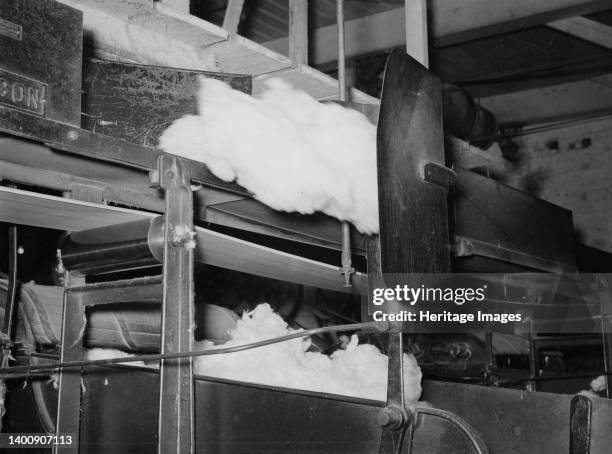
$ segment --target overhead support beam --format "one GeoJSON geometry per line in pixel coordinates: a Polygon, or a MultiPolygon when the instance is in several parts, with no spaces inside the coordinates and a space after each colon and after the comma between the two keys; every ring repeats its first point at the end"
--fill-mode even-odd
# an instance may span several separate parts
{"type": "MultiPolygon", "coordinates": [[[[428,12],[430,31],[435,47],[443,47],[551,22],[610,9],[609,0],[497,0],[493,2],[489,0],[472,0],[468,2],[453,2],[446,0],[431,0],[428,12]]],[[[412,23],[419,12],[419,2],[411,1],[410,6],[414,10],[408,11],[403,7],[348,21],[345,25],[347,58],[402,47],[406,44],[406,18],[412,23]]],[[[335,62],[337,57],[337,29],[336,24],[314,30],[310,35],[311,65],[320,65],[335,62]]],[[[264,43],[265,47],[288,56],[289,41],[286,37],[264,43]]],[[[408,30],[408,44],[412,41],[411,37],[420,31],[408,30]]]]}
{"type": "Polygon", "coordinates": [[[526,90],[488,97],[480,98],[479,102],[482,106],[491,111],[499,122],[511,122],[518,121],[530,124],[537,124],[562,121],[584,117],[607,115],[612,114],[612,88],[598,82],[598,78],[590,80],[561,84],[547,87],[526,90]]]}
{"type": "MultiPolygon", "coordinates": [[[[381,13],[363,17],[345,22],[345,54],[347,58],[388,49],[404,46],[405,40],[405,11],[402,7],[381,13]]],[[[310,65],[321,65],[337,61],[338,51],[337,37],[339,32],[336,24],[314,30],[310,36],[310,65]]],[[[289,47],[289,39],[285,37],[264,43],[266,47],[281,54],[288,55],[289,47]]]]}
{"type": "Polygon", "coordinates": [[[289,0],[289,57],[293,66],[304,65],[308,65],[308,0],[289,0]]]}
{"type": "Polygon", "coordinates": [[[471,1],[463,6],[458,7],[448,4],[455,3],[442,0],[434,0],[432,5],[434,19],[432,27],[435,47],[445,47],[523,29],[546,24],[551,22],[594,13],[610,9],[609,0],[508,0],[497,0],[493,2],[482,0],[471,1]],[[440,16],[441,11],[444,15],[440,16]]]}
{"type": "Polygon", "coordinates": [[[237,33],[241,18],[244,4],[244,0],[229,0],[227,6],[222,26],[227,32],[233,34],[237,33]]]}
{"type": "Polygon", "coordinates": [[[612,49],[612,27],[600,23],[583,17],[575,17],[573,18],[553,22],[546,24],[550,27],[609,49],[612,49]]]}

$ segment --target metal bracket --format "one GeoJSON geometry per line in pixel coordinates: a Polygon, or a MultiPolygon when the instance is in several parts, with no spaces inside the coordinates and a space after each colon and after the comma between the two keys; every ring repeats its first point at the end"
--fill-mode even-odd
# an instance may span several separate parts
{"type": "MultiPolygon", "coordinates": [[[[193,266],[194,259],[193,200],[190,174],[183,162],[178,158],[168,155],[161,155],[158,160],[158,179],[160,187],[165,191],[165,214],[164,229],[165,235],[163,261],[163,297],[162,310],[161,353],[192,351],[193,327],[193,266]]],[[[191,357],[160,361],[160,395],[158,437],[158,453],[194,453],[194,416],[193,361],[191,357]]]]}
{"type": "Polygon", "coordinates": [[[443,188],[448,192],[450,188],[454,183],[456,181],[457,175],[453,170],[445,166],[441,165],[431,162],[424,165],[424,180],[430,183],[435,184],[443,188]]]}

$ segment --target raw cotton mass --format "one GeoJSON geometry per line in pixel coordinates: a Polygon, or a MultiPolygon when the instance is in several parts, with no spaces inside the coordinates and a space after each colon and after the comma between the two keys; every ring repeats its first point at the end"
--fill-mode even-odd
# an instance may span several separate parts
{"type": "MultiPolygon", "coordinates": [[[[357,336],[353,335],[346,349],[336,351],[330,356],[317,352],[308,352],[310,339],[297,339],[234,353],[194,357],[194,370],[196,374],[251,383],[386,401],[388,357],[371,344],[359,344],[357,336]]],[[[253,311],[245,313],[230,332],[231,340],[223,344],[215,344],[211,341],[195,342],[194,350],[205,350],[240,345],[285,335],[293,332],[286,323],[266,302],[257,306],[253,311]]],[[[406,405],[415,405],[421,394],[421,371],[413,355],[404,354],[404,388],[406,405]]],[[[93,349],[88,352],[88,360],[112,357],[126,357],[130,355],[122,351],[111,349],[93,349]]],[[[141,362],[125,364],[145,365],[141,362]]]]}
{"type": "Polygon", "coordinates": [[[320,103],[310,96],[279,79],[270,79],[264,92],[256,98],[233,89],[224,82],[201,77],[201,86],[198,96],[198,115],[188,115],[174,122],[160,138],[160,146],[166,152],[204,162],[215,175],[225,181],[235,181],[253,194],[256,199],[276,210],[309,214],[320,211],[342,220],[349,220],[360,231],[367,234],[378,232],[378,198],[376,168],[376,129],[362,113],[331,103],[320,103]]]}
{"type": "MultiPolygon", "coordinates": [[[[296,339],[246,351],[227,354],[197,357],[194,367],[197,374],[246,382],[358,397],[386,401],[388,357],[371,344],[359,344],[357,336],[353,335],[345,350],[338,350],[330,356],[317,352],[307,352],[311,341],[307,339],[296,339]]],[[[199,342],[195,349],[221,348],[245,344],[288,334],[294,332],[278,314],[274,313],[270,306],[264,303],[257,306],[253,311],[245,313],[237,323],[236,328],[230,331],[231,340],[221,345],[214,345],[209,341],[199,342]]],[[[421,393],[421,371],[414,357],[404,353],[404,379],[405,401],[407,405],[417,403],[421,393]]]]}

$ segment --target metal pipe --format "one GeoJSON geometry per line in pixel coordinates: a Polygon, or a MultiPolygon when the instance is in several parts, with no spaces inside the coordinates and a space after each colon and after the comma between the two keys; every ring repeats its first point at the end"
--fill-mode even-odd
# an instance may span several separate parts
{"type": "Polygon", "coordinates": [[[339,101],[346,101],[346,73],[345,50],[344,14],[343,0],[336,0],[336,14],[338,33],[338,71],[339,93],[339,101]]]}
{"type": "MultiPolygon", "coordinates": [[[[344,15],[343,0],[336,0],[336,10],[338,34],[338,84],[339,90],[338,97],[340,102],[345,102],[347,97],[346,78],[345,45],[344,26],[344,15]]],[[[345,286],[351,287],[351,275],[355,272],[352,266],[350,224],[346,221],[342,221],[342,233],[341,272],[344,276],[345,280],[345,286]]]]}
{"type": "Polygon", "coordinates": [[[172,352],[156,354],[138,355],[125,357],[90,360],[69,361],[52,364],[45,364],[0,368],[0,378],[7,377],[23,376],[22,374],[37,373],[43,371],[54,371],[58,369],[78,367],[107,365],[143,361],[153,361],[215,355],[232,353],[265,346],[294,339],[308,337],[319,334],[348,331],[373,330],[384,332],[388,330],[391,325],[387,322],[365,322],[363,323],[336,325],[311,329],[247,344],[229,347],[195,351],[172,352]]]}

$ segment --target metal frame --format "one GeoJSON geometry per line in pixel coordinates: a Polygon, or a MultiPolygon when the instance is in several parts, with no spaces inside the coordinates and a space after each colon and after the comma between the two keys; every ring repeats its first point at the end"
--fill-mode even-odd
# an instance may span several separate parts
{"type": "MultiPolygon", "coordinates": [[[[68,284],[65,293],[61,353],[60,359],[63,361],[84,360],[85,350],[83,343],[83,336],[86,326],[86,310],[91,307],[119,301],[123,303],[149,301],[161,301],[162,287],[162,278],[158,276],[112,282],[99,284],[79,285],[84,283],[83,278],[69,278],[66,282],[75,282],[74,286],[68,284]]],[[[58,435],[71,434],[74,441],[72,446],[56,446],[55,453],[71,453],[78,452],[80,419],[82,371],[74,368],[60,371],[59,378],[59,389],[56,431],[58,435]]]]}
{"type": "MultiPolygon", "coordinates": [[[[193,338],[193,275],[194,257],[193,202],[189,172],[181,160],[165,154],[159,158],[158,180],[165,193],[164,255],[163,260],[163,291],[161,333],[161,353],[192,351],[193,338]]],[[[162,360],[160,366],[160,389],[158,439],[158,452],[163,453],[194,453],[194,419],[193,358],[187,357],[173,360],[162,360]]]]}
{"type": "MultiPolygon", "coordinates": [[[[84,285],[84,276],[66,276],[61,354],[61,361],[72,361],[84,359],[83,335],[86,328],[86,311],[89,307],[112,302],[127,302],[160,301],[162,306],[161,337],[161,353],[191,351],[193,334],[193,250],[195,246],[193,226],[193,202],[189,172],[180,159],[167,155],[161,155],[154,179],[164,191],[166,208],[163,241],[164,246],[162,275],[107,283],[84,285]]],[[[159,388],[158,449],[160,453],[183,453],[194,452],[194,402],[192,357],[161,361],[159,388]]],[[[71,434],[75,443],[70,446],[58,446],[55,452],[78,452],[81,399],[81,370],[68,369],[60,371],[56,434],[71,434]]]]}

